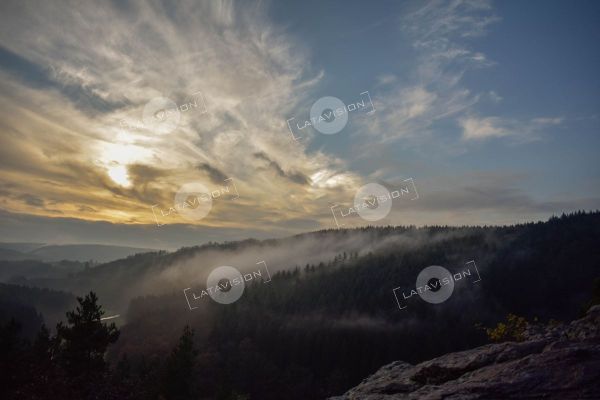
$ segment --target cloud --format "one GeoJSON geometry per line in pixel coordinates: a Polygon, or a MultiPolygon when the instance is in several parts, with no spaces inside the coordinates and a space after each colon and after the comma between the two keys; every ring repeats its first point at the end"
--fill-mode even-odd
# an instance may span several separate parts
{"type": "Polygon", "coordinates": [[[46,66],[39,65],[26,59],[4,47],[0,46],[0,66],[14,77],[20,79],[22,83],[31,87],[41,89],[54,89],[58,91],[75,106],[82,111],[94,114],[102,112],[107,112],[116,110],[126,105],[123,99],[120,100],[102,97],[97,94],[94,87],[83,86],[78,82],[67,79],[61,79],[53,68],[46,66]]]}
{"type": "Polygon", "coordinates": [[[446,223],[463,225],[486,224],[498,225],[519,223],[549,218],[550,216],[581,210],[594,210],[600,208],[600,197],[581,193],[559,193],[537,196],[531,193],[530,186],[536,183],[535,177],[524,173],[510,172],[479,172],[458,176],[450,174],[426,181],[417,181],[420,198],[416,201],[402,201],[393,203],[391,218],[409,223],[409,221],[417,221],[421,224],[430,224],[437,225],[441,219],[446,223]]]}
{"type": "Polygon", "coordinates": [[[379,86],[383,86],[391,84],[396,82],[397,81],[397,77],[395,75],[391,74],[385,74],[377,77],[377,85],[379,86]]]}
{"type": "Polygon", "coordinates": [[[227,179],[228,179],[227,175],[223,173],[223,172],[207,163],[203,163],[196,166],[198,170],[206,172],[213,183],[217,184],[221,184],[227,179]]]}
{"type": "Polygon", "coordinates": [[[29,194],[24,194],[17,197],[25,202],[25,203],[34,207],[44,207],[45,203],[44,200],[37,196],[29,194]]]}
{"type": "Polygon", "coordinates": [[[497,103],[501,102],[503,99],[499,94],[494,91],[490,91],[488,94],[489,97],[492,102],[497,103]]]}
{"type": "Polygon", "coordinates": [[[535,118],[529,121],[519,121],[512,119],[508,119],[497,117],[482,117],[470,116],[459,119],[459,123],[462,129],[462,138],[465,140],[481,140],[496,137],[500,137],[518,135],[522,137],[531,139],[534,134],[540,130],[550,126],[559,125],[564,119],[557,117],[535,118]]]}
{"type": "Polygon", "coordinates": [[[132,164],[128,166],[127,171],[134,183],[141,185],[147,184],[160,178],[169,175],[169,170],[162,170],[148,165],[140,164],[132,164]]]}
{"type": "MultiPolygon", "coordinates": [[[[216,200],[207,218],[193,222],[177,219],[149,234],[150,240],[188,240],[200,233],[203,240],[234,239],[246,235],[275,236],[332,226],[330,205],[350,200],[368,178],[398,177],[408,164],[382,159],[380,150],[392,142],[416,144],[441,142],[436,123],[451,127],[457,118],[465,140],[482,140],[499,136],[527,137],[562,122],[560,118],[547,116],[519,121],[499,116],[479,116],[474,108],[481,98],[495,100],[494,91],[478,92],[467,87],[462,77],[472,70],[494,65],[487,55],[475,48],[474,38],[484,35],[497,19],[490,2],[461,1],[420,3],[400,19],[398,38],[410,44],[404,62],[407,71],[380,71],[372,95],[377,113],[351,122],[357,129],[348,146],[357,146],[344,154],[343,145],[328,153],[317,141],[293,142],[285,122],[300,109],[307,111],[324,81],[335,71],[314,70],[312,53],[303,41],[271,19],[265,3],[184,0],[172,3],[136,0],[103,4],[4,0],[0,17],[0,187],[2,208],[12,215],[27,215],[59,228],[78,226],[66,239],[77,240],[82,230],[103,226],[102,239],[111,239],[119,226],[131,235],[147,231],[154,223],[151,206],[172,207],[176,191],[185,183],[200,182],[212,187],[232,177],[241,196],[236,201],[216,200]],[[167,98],[174,102],[180,118],[172,132],[160,132],[144,112],[152,99],[167,98]],[[353,171],[357,157],[386,163],[367,178],[353,171]],[[183,109],[194,93],[200,92],[206,107],[183,109]]],[[[410,216],[411,224],[429,220],[425,219],[410,216]]]]}
{"type": "Polygon", "coordinates": [[[234,178],[242,197],[235,205],[219,201],[202,224],[213,226],[236,226],[242,229],[254,224],[280,224],[284,219],[301,220],[311,211],[323,206],[310,199],[330,197],[336,193],[335,185],[312,185],[309,177],[323,171],[338,171],[343,162],[321,151],[306,153],[306,145],[293,142],[285,130],[285,116],[303,101],[324,76],[322,71],[312,76],[307,70],[308,49],[268,18],[268,10],[262,5],[235,4],[229,1],[202,2],[184,1],[165,7],[162,3],[138,1],[103,6],[61,3],[51,5],[28,1],[7,1],[0,19],[0,108],[2,183],[10,186],[12,195],[3,202],[8,211],[46,216],[61,213],[68,217],[124,223],[152,223],[151,205],[171,206],[176,190],[185,183],[199,181],[210,185],[229,177],[234,178]],[[146,104],[159,97],[170,98],[179,109],[179,121],[175,129],[165,135],[143,121],[146,104]],[[201,92],[207,108],[181,110],[192,94],[201,92]],[[29,192],[25,182],[36,182],[36,196],[47,204],[17,195],[29,192]],[[266,159],[259,159],[251,155],[264,154],[266,159]]]}
{"type": "Polygon", "coordinates": [[[377,118],[365,119],[361,133],[365,131],[369,134],[369,142],[377,141],[384,144],[402,139],[420,143],[435,140],[436,133],[431,126],[437,121],[451,118],[473,107],[483,94],[471,91],[462,82],[463,76],[470,70],[488,67],[494,64],[484,53],[470,49],[471,38],[483,36],[492,24],[498,20],[494,13],[491,3],[486,1],[459,1],[431,1],[420,3],[418,7],[402,16],[400,23],[402,38],[412,44],[413,54],[409,56],[413,61],[407,62],[410,80],[399,80],[392,74],[383,74],[378,77],[378,86],[386,86],[375,96],[376,100],[377,118]]]}
{"type": "Polygon", "coordinates": [[[450,1],[434,0],[426,2],[418,9],[406,16],[403,21],[407,23],[406,29],[421,37],[423,41],[437,41],[443,38],[452,37],[460,37],[464,38],[481,36],[486,33],[490,25],[498,21],[498,17],[492,14],[493,9],[491,0],[456,0],[450,1]]]}
{"type": "Polygon", "coordinates": [[[300,172],[295,171],[291,172],[286,172],[281,168],[280,164],[275,161],[271,159],[263,152],[253,154],[255,158],[266,161],[271,169],[277,173],[277,175],[290,181],[302,185],[306,185],[310,183],[310,179],[305,175],[300,172]]]}
{"type": "Polygon", "coordinates": [[[502,137],[511,134],[511,131],[505,127],[506,123],[501,118],[495,117],[480,118],[472,117],[468,117],[460,120],[460,124],[463,129],[463,139],[481,139],[491,137],[502,137]]]}

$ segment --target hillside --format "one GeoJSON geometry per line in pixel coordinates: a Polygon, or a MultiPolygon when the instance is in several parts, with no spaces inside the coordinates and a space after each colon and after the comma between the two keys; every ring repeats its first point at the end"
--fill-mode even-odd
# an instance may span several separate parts
{"type": "Polygon", "coordinates": [[[25,287],[16,285],[6,284],[0,283],[0,325],[4,324],[11,319],[14,319],[22,325],[25,336],[32,337],[39,329],[42,322],[52,329],[60,320],[64,320],[66,311],[72,308],[76,302],[75,298],[73,294],[46,289],[25,287]]]}
{"type": "Polygon", "coordinates": [[[600,304],[588,310],[586,316],[567,325],[539,327],[526,332],[524,341],[485,345],[471,350],[447,354],[431,360],[414,365],[401,361],[397,361],[385,366],[343,395],[329,398],[332,400],[406,400],[439,399],[452,400],[469,399],[474,400],[483,399],[596,399],[600,390],[600,304]]]}
{"type": "Polygon", "coordinates": [[[121,246],[93,244],[78,244],[76,245],[47,245],[36,249],[28,253],[41,259],[47,261],[58,261],[62,260],[81,261],[86,261],[93,260],[97,262],[107,262],[127,257],[134,254],[139,253],[151,252],[156,251],[153,249],[121,246]]]}
{"type": "Polygon", "coordinates": [[[11,243],[5,242],[0,244],[0,260],[37,260],[47,262],[53,262],[65,260],[85,262],[91,260],[102,263],[124,258],[139,253],[151,252],[156,250],[145,248],[95,244],[80,244],[50,245],[38,243],[11,243]]]}
{"type": "Polygon", "coordinates": [[[116,364],[126,354],[139,374],[140,385],[152,385],[143,371],[151,360],[158,365],[169,354],[186,324],[194,328],[198,352],[195,384],[199,393],[217,397],[216,393],[240,393],[265,400],[323,398],[344,392],[384,365],[397,360],[415,365],[443,355],[484,345],[489,339],[476,325],[492,326],[512,312],[529,319],[568,321],[578,317],[592,296],[593,281],[600,276],[600,212],[567,215],[544,222],[502,227],[393,227],[329,230],[310,233],[277,240],[250,240],[185,248],[172,253],[160,252],[139,254],[60,277],[25,277],[18,282],[23,285],[46,287],[81,295],[91,290],[95,291],[108,315],[120,314],[121,337],[109,348],[107,359],[116,364]],[[268,265],[272,278],[268,283],[254,282],[247,285],[241,298],[232,304],[223,305],[206,298],[197,301],[191,310],[182,289],[191,288],[195,291],[205,287],[208,274],[218,266],[229,265],[249,272],[261,259],[268,265]],[[429,265],[443,266],[454,273],[464,270],[471,260],[475,261],[481,279],[457,282],[451,296],[439,304],[428,303],[414,295],[401,310],[394,294],[396,289],[414,288],[417,276],[429,265]]]}
{"type": "Polygon", "coordinates": [[[35,256],[20,252],[16,250],[1,248],[0,249],[0,260],[14,261],[17,260],[34,260],[38,258],[35,256]]]}

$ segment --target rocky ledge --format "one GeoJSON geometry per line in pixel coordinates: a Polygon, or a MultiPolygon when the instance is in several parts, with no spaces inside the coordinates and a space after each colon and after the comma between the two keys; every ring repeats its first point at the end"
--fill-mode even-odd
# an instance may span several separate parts
{"type": "Polygon", "coordinates": [[[341,400],[442,399],[446,400],[459,399],[600,399],[600,304],[591,308],[584,318],[565,324],[556,324],[552,326],[530,326],[524,335],[525,341],[485,345],[474,349],[449,354],[415,365],[397,361],[385,366],[343,395],[330,398],[330,400],[341,400]]]}

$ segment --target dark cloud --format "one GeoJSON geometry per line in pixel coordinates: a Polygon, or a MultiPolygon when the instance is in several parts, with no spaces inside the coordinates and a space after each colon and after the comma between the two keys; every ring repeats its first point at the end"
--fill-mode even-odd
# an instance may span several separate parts
{"type": "Polygon", "coordinates": [[[18,195],[18,199],[22,200],[27,204],[31,206],[38,207],[45,207],[45,203],[43,199],[37,196],[29,194],[23,194],[19,196],[18,195]]]}
{"type": "Polygon", "coordinates": [[[100,88],[89,85],[84,86],[74,83],[63,83],[56,79],[56,73],[50,68],[39,65],[15,53],[4,47],[0,46],[0,67],[20,80],[25,84],[36,89],[53,89],[57,90],[71,102],[78,109],[90,115],[109,112],[125,107],[127,103],[125,99],[106,99],[95,94],[95,90],[100,88]]]}
{"type": "Polygon", "coordinates": [[[129,176],[132,182],[136,185],[143,185],[155,181],[160,178],[169,175],[169,172],[165,170],[142,164],[132,164],[127,166],[127,171],[129,176]]]}
{"type": "Polygon", "coordinates": [[[267,154],[263,152],[259,152],[254,154],[255,158],[265,161],[269,164],[269,167],[281,177],[286,179],[292,182],[302,185],[306,185],[310,184],[310,180],[307,176],[300,172],[296,171],[285,172],[282,168],[279,163],[269,158],[267,154]]]}
{"type": "Polygon", "coordinates": [[[222,183],[224,183],[222,182],[229,178],[223,172],[207,163],[203,163],[196,166],[196,169],[207,173],[212,182],[218,184],[222,183]]]}
{"type": "Polygon", "coordinates": [[[449,190],[420,193],[420,198],[411,205],[416,209],[431,211],[442,211],[465,212],[480,210],[491,210],[517,214],[538,213],[559,213],[584,209],[588,210],[600,208],[600,198],[595,197],[568,199],[570,200],[540,200],[536,199],[517,187],[503,184],[500,179],[495,181],[476,183],[454,188],[449,190]]]}
{"type": "Polygon", "coordinates": [[[283,228],[291,228],[295,230],[308,231],[315,231],[321,229],[322,227],[318,220],[314,219],[304,218],[293,218],[288,220],[274,222],[273,225],[283,228]]]}
{"type": "Polygon", "coordinates": [[[9,189],[13,189],[17,187],[15,184],[9,183],[0,183],[0,196],[9,197],[9,195],[13,192],[9,189]]]}

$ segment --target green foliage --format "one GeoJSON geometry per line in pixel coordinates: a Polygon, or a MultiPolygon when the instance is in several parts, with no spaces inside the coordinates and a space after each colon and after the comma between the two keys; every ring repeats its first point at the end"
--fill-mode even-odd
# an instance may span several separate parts
{"type": "Polygon", "coordinates": [[[519,342],[525,340],[524,333],[528,325],[528,323],[525,318],[512,314],[508,314],[505,322],[498,323],[495,328],[487,328],[486,331],[489,339],[495,342],[515,341],[519,342]]]}

